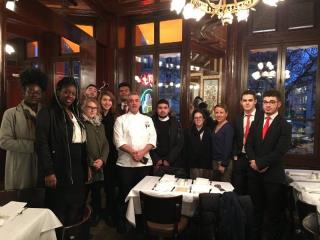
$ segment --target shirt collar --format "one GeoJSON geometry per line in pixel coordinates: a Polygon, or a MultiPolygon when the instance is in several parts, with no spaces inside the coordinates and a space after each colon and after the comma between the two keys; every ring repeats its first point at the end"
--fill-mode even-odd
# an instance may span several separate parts
{"type": "Polygon", "coordinates": [[[169,116],[168,116],[164,118],[162,118],[158,117],[158,119],[162,122],[168,121],[169,120],[169,116]]]}
{"type": "Polygon", "coordinates": [[[264,113],[264,118],[267,119],[265,118],[270,117],[270,120],[274,120],[278,114],[278,111],[273,114],[269,116],[265,114],[264,113]]]}
{"type": "MultiPolygon", "coordinates": [[[[250,114],[250,116],[255,116],[256,112],[256,107],[250,114]]],[[[247,115],[244,111],[244,116],[246,116],[247,115]]]]}

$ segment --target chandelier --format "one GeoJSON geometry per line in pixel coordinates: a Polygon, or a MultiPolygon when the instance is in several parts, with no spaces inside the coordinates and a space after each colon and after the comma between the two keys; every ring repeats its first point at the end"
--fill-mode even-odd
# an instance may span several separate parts
{"type": "MultiPolygon", "coordinates": [[[[249,14],[250,9],[254,10],[254,6],[261,0],[172,0],[171,3],[171,11],[176,11],[178,15],[182,12],[185,19],[194,19],[198,22],[206,13],[211,15],[211,17],[216,16],[220,19],[223,25],[228,24],[232,24],[234,16],[234,14],[237,18],[237,22],[243,21],[247,21],[249,14]]],[[[276,7],[278,3],[285,0],[262,0],[266,4],[270,6],[276,7]]]]}

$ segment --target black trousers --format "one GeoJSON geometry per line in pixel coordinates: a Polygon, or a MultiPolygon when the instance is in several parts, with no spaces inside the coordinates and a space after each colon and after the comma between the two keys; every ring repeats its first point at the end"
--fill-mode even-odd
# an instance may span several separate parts
{"type": "Polygon", "coordinates": [[[255,177],[253,178],[249,177],[249,193],[253,202],[254,208],[254,222],[253,227],[254,235],[256,240],[262,240],[262,235],[266,235],[266,240],[278,240],[282,239],[284,229],[285,209],[285,185],[278,183],[264,183],[262,177],[255,177]]]}
{"type": "Polygon", "coordinates": [[[238,160],[233,160],[233,165],[232,184],[234,187],[234,191],[239,195],[247,195],[248,193],[248,170],[249,166],[248,159],[246,155],[247,154],[242,154],[238,155],[238,160]]]}
{"type": "Polygon", "coordinates": [[[82,219],[84,207],[85,207],[85,185],[71,185],[69,186],[59,186],[55,189],[50,188],[46,188],[45,201],[45,206],[53,211],[65,227],[74,224],[78,222],[82,219]]]}
{"type": "Polygon", "coordinates": [[[101,190],[103,185],[103,181],[98,181],[96,182],[95,182],[88,184],[88,190],[87,197],[90,192],[91,192],[91,198],[90,205],[92,209],[92,214],[93,216],[100,215],[102,209],[101,200],[102,196],[101,195],[101,190]]]}
{"type": "Polygon", "coordinates": [[[106,196],[106,217],[111,217],[111,219],[114,223],[118,223],[119,219],[120,210],[119,207],[119,188],[117,182],[116,164],[112,165],[107,163],[104,168],[104,188],[106,196]]]}
{"type": "Polygon", "coordinates": [[[140,167],[123,167],[117,166],[117,170],[119,185],[119,198],[120,202],[121,220],[125,221],[126,206],[125,199],[128,194],[132,188],[146,176],[151,175],[152,171],[152,166],[140,167]]]}

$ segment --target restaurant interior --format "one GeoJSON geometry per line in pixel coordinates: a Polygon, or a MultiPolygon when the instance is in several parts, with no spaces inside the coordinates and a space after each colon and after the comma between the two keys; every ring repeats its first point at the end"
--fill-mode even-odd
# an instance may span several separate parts
{"type": "MultiPolygon", "coordinates": [[[[142,113],[151,115],[155,110],[157,101],[162,98],[169,99],[171,109],[184,128],[189,126],[191,120],[190,107],[198,95],[207,103],[210,113],[216,104],[223,102],[229,107],[228,119],[232,124],[241,110],[239,103],[242,92],[247,89],[255,90],[257,97],[257,108],[262,110],[263,92],[272,89],[278,89],[283,97],[282,115],[292,125],[291,144],[284,158],[286,173],[292,176],[295,192],[300,187],[298,178],[307,177],[313,183],[320,182],[320,83],[318,50],[320,46],[320,0],[104,0],[0,0],[0,120],[6,109],[16,106],[23,98],[22,90],[19,83],[19,73],[29,67],[38,68],[48,75],[48,86],[44,98],[46,103],[51,100],[57,82],[64,77],[72,76],[82,89],[92,83],[100,90],[107,90],[118,96],[118,85],[123,82],[128,82],[140,95],[142,113]]],[[[98,226],[91,229],[90,239],[129,239],[133,234],[122,235],[117,233],[115,229],[101,222],[98,226]]],[[[314,211],[316,221],[319,221],[320,198],[319,192],[313,192],[309,203],[316,207],[314,211]]],[[[3,189],[4,181],[6,152],[0,149],[0,189],[3,189]]],[[[134,218],[135,213],[142,212],[132,193],[131,210],[134,218]]],[[[314,237],[300,239],[319,239],[319,222],[316,222],[314,237]]],[[[217,187],[227,191],[229,185],[217,187]]],[[[300,229],[296,228],[292,231],[304,231],[302,224],[300,229]]],[[[199,235],[199,229],[194,225],[195,232],[199,235]]]]}

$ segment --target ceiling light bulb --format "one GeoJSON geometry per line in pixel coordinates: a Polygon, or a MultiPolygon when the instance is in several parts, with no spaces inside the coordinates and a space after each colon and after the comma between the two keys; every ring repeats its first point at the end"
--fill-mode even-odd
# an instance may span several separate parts
{"type": "Polygon", "coordinates": [[[15,1],[13,0],[8,0],[6,3],[6,8],[12,11],[16,10],[15,9],[15,1]]]}
{"type": "Polygon", "coordinates": [[[239,10],[236,14],[238,22],[243,21],[247,21],[249,16],[249,9],[243,9],[239,10]]]}
{"type": "Polygon", "coordinates": [[[189,3],[187,4],[186,4],[183,10],[183,13],[184,19],[188,19],[193,18],[194,14],[193,15],[194,11],[194,7],[193,4],[189,3]]]}
{"type": "Polygon", "coordinates": [[[225,12],[222,17],[221,19],[222,23],[222,25],[228,24],[232,24],[233,20],[233,16],[231,12],[225,12]]]}
{"type": "Polygon", "coordinates": [[[263,3],[270,6],[275,7],[277,7],[277,5],[279,1],[280,0],[263,0],[263,3]]]}
{"type": "Polygon", "coordinates": [[[172,11],[176,11],[177,14],[181,14],[180,13],[185,5],[186,1],[187,0],[172,0],[171,5],[171,6],[170,10],[172,11]]]}
{"type": "Polygon", "coordinates": [[[15,52],[15,50],[13,46],[9,44],[6,44],[5,47],[5,52],[9,54],[10,55],[15,52]]]}
{"type": "Polygon", "coordinates": [[[251,74],[253,75],[251,75],[255,81],[256,80],[257,80],[261,78],[260,72],[258,71],[255,72],[251,74]]]}

